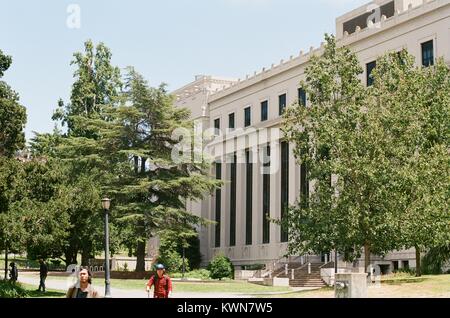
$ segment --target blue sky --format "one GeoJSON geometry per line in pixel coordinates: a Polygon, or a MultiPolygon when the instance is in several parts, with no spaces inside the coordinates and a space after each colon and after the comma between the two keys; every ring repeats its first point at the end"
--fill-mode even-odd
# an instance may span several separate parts
{"type": "Polygon", "coordinates": [[[173,90],[193,80],[195,74],[203,74],[238,78],[297,54],[301,49],[308,50],[310,46],[318,46],[323,39],[323,33],[335,33],[335,17],[370,1],[367,0],[316,0],[312,1],[290,0],[101,0],[43,0],[39,1],[17,0],[0,0],[2,11],[0,18],[0,48],[5,53],[13,56],[13,64],[4,78],[20,95],[22,104],[27,107],[28,119],[26,135],[29,140],[35,132],[51,132],[54,126],[51,116],[59,98],[68,99],[73,81],[73,69],[70,65],[73,52],[82,50],[84,40],[91,39],[95,42],[103,41],[113,51],[113,64],[123,68],[131,64],[149,80],[150,84],[155,86],[162,82],[169,84],[169,89],[173,90]],[[69,15],[66,10],[70,4],[77,4],[81,10],[80,29],[68,29],[66,22],[69,15]]]}

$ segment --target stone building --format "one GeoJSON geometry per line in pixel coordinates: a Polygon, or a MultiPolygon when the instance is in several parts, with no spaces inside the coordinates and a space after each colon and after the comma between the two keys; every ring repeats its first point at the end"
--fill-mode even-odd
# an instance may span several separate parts
{"type": "MultiPolygon", "coordinates": [[[[240,79],[227,79],[210,76],[197,76],[193,82],[175,91],[177,106],[190,109],[202,132],[215,128],[221,131],[208,146],[218,163],[212,165],[211,174],[227,183],[210,198],[200,202],[188,202],[188,210],[207,219],[218,221],[218,225],[200,229],[201,252],[206,265],[218,252],[227,255],[236,267],[257,264],[265,264],[269,267],[280,261],[286,250],[286,235],[279,226],[266,222],[264,216],[268,215],[272,218],[281,218],[284,204],[294,204],[300,194],[308,188],[302,167],[295,162],[291,146],[282,141],[282,136],[275,133],[281,122],[280,113],[283,108],[299,99],[308,104],[307,97],[299,87],[311,55],[321,55],[324,46],[303,51],[285,60],[240,79]],[[262,173],[267,163],[254,159],[264,157],[269,149],[273,174],[262,173]],[[267,137],[256,131],[264,128],[271,129],[272,135],[267,137]],[[236,157],[238,164],[228,163],[230,158],[236,157]]],[[[450,65],[450,0],[377,0],[336,18],[336,36],[339,46],[349,46],[357,55],[365,71],[360,80],[371,85],[370,73],[374,67],[377,57],[386,53],[405,49],[416,57],[417,64],[427,66],[434,63],[437,57],[443,57],[450,65]]],[[[397,269],[415,266],[415,252],[411,251],[394,251],[384,258],[373,256],[373,263],[380,265],[382,271],[387,272],[397,269]]],[[[310,262],[325,263],[333,258],[332,253],[316,256],[292,256],[288,262],[304,262],[307,258],[310,262]]]]}

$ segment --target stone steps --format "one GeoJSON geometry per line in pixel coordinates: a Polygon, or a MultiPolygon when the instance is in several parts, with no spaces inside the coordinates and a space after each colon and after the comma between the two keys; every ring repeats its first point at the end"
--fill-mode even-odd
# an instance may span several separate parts
{"type": "Polygon", "coordinates": [[[321,279],[298,279],[290,280],[289,285],[292,287],[315,287],[322,288],[327,286],[325,282],[320,278],[321,279]]]}
{"type": "Polygon", "coordinates": [[[298,263],[288,263],[288,273],[286,276],[284,267],[281,268],[274,272],[274,277],[283,278],[289,278],[289,285],[292,287],[305,287],[318,288],[327,287],[326,283],[322,279],[320,273],[320,267],[324,265],[323,263],[312,263],[310,267],[311,273],[308,273],[308,266],[304,264],[302,265],[298,263]],[[291,279],[292,271],[294,268],[294,279],[291,279]]]}

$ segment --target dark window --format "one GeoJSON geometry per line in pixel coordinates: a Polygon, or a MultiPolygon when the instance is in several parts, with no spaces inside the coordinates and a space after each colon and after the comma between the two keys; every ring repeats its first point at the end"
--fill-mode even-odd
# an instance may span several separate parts
{"type": "Polygon", "coordinates": [[[434,47],[433,40],[421,44],[422,48],[422,65],[426,67],[434,65],[434,47]]]}
{"type": "Polygon", "coordinates": [[[300,192],[302,196],[302,198],[301,199],[306,203],[309,197],[309,184],[307,174],[307,168],[306,163],[302,163],[300,167],[300,192]]]}
{"type": "Polygon", "coordinates": [[[268,101],[265,101],[261,103],[261,121],[265,121],[268,120],[268,101]]]}
{"type": "Polygon", "coordinates": [[[229,114],[229,129],[235,129],[235,114],[233,113],[231,114],[229,114]]]}
{"type": "Polygon", "coordinates": [[[251,156],[251,151],[247,149],[246,154],[246,245],[252,245],[252,214],[253,184],[253,166],[251,156]]]}
{"type": "Polygon", "coordinates": [[[220,119],[215,119],[214,122],[215,134],[218,135],[220,134],[220,119]]]}
{"type": "Polygon", "coordinates": [[[283,115],[287,104],[286,94],[284,94],[279,96],[279,114],[280,116],[283,115]]]}
{"type": "Polygon", "coordinates": [[[289,144],[286,142],[282,142],[281,145],[281,221],[283,222],[281,228],[281,242],[288,242],[288,228],[286,223],[288,210],[289,200],[289,144]]]}
{"type": "MultiPolygon", "coordinates": [[[[367,28],[368,24],[369,17],[375,12],[373,11],[372,11],[359,16],[348,21],[343,24],[343,32],[348,32],[348,34],[352,34],[356,31],[356,27],[358,26],[362,29],[363,29],[367,28]]],[[[381,16],[384,15],[388,18],[394,16],[395,9],[395,5],[393,1],[381,6],[380,10],[381,12],[381,16]]],[[[376,23],[375,18],[371,21],[375,23],[376,23]]]]}
{"type": "MultiPolygon", "coordinates": [[[[221,190],[219,187],[216,191],[215,206],[215,220],[217,223],[215,226],[215,246],[216,248],[221,246],[220,238],[221,236],[221,222],[220,224],[221,218],[221,190]]],[[[216,164],[216,179],[221,181],[222,177],[222,164],[218,162],[216,164]]]]}
{"type": "Polygon", "coordinates": [[[306,92],[303,88],[299,88],[298,91],[298,96],[299,104],[303,106],[306,106],[307,101],[306,92]]]}
{"type": "Polygon", "coordinates": [[[393,261],[394,272],[398,271],[399,267],[399,262],[397,261],[393,261]]]}
{"type": "Polygon", "coordinates": [[[272,149],[268,145],[265,149],[265,158],[264,162],[265,172],[263,176],[263,244],[270,244],[270,224],[269,220],[270,216],[270,173],[270,150],[272,149]]]}
{"type": "Polygon", "coordinates": [[[247,127],[251,125],[251,107],[246,107],[244,111],[245,115],[245,121],[244,126],[247,127]]]}
{"type": "Polygon", "coordinates": [[[376,68],[376,61],[374,61],[367,64],[366,65],[366,78],[367,86],[372,86],[374,82],[374,80],[372,74],[373,70],[376,68]]]}
{"type": "Polygon", "coordinates": [[[230,189],[231,193],[230,194],[230,246],[235,246],[236,244],[236,190],[237,172],[237,168],[236,163],[237,159],[236,152],[233,157],[233,161],[230,165],[231,180],[230,189]]]}

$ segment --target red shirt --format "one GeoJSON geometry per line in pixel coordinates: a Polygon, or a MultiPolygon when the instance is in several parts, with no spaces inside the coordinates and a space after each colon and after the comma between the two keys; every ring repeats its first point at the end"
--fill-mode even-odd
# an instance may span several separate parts
{"type": "Polygon", "coordinates": [[[156,280],[156,285],[155,282],[155,276],[157,276],[158,275],[153,275],[150,279],[147,285],[150,289],[154,284],[154,298],[168,298],[169,294],[169,292],[172,292],[172,284],[171,280],[167,275],[163,275],[163,277],[159,278],[159,276],[156,280]]]}

